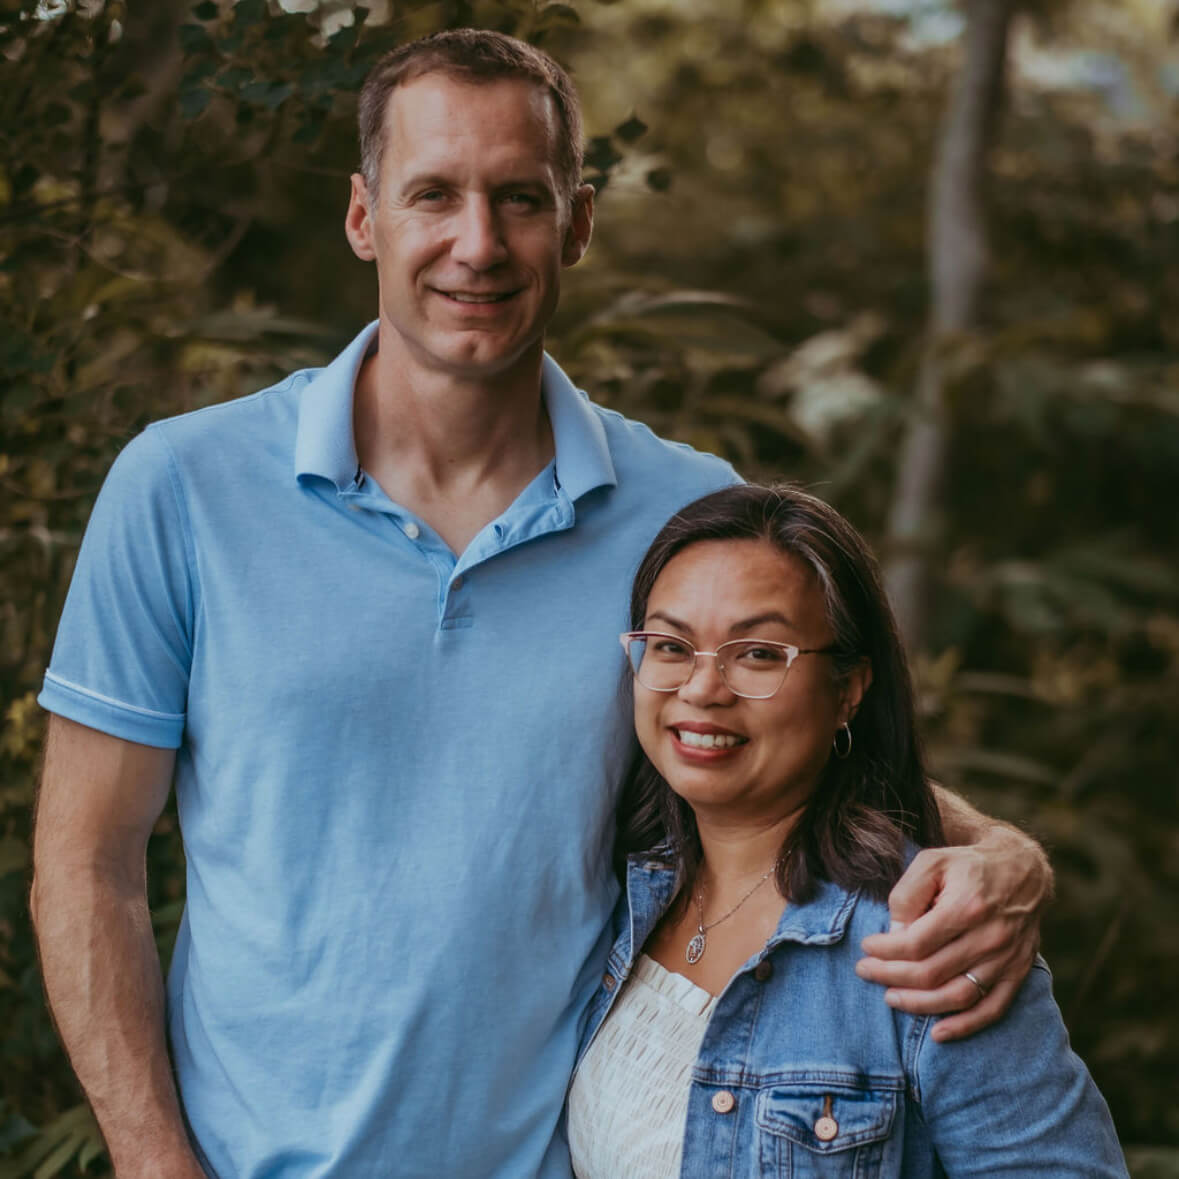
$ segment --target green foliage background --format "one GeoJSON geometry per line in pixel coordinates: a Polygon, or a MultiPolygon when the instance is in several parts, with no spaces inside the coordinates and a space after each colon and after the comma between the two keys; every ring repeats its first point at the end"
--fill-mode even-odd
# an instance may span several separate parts
{"type": "MultiPolygon", "coordinates": [[[[267,0],[125,3],[0,0],[0,998],[0,1178],[102,1170],[102,1150],[45,1012],[26,909],[31,812],[43,719],[34,701],[88,510],[111,458],[149,420],[254,390],[295,367],[323,362],[375,312],[375,280],[342,240],[356,88],[375,56],[396,42],[450,24],[495,26],[541,42],[574,67],[588,112],[588,169],[601,190],[596,243],[568,280],[550,347],[591,394],[667,434],[731,457],[748,476],[803,479],[880,541],[927,312],[923,213],[932,142],[956,60],[954,44],[922,44],[905,19],[799,0],[404,2],[367,11],[338,0],[292,15],[267,0]]],[[[1116,123],[1093,89],[1037,87],[1016,72],[991,172],[994,258],[982,329],[959,349],[954,387],[952,460],[928,649],[916,657],[927,731],[938,775],[985,809],[1025,825],[1049,845],[1060,879],[1044,942],[1075,1045],[1099,1078],[1138,1176],[1179,1175],[1179,937],[1179,820],[1175,769],[1179,660],[1176,490],[1179,485],[1179,166],[1168,122],[1178,112],[1158,81],[1173,43],[1151,4],[1128,5],[1119,24],[1082,4],[1041,3],[1018,29],[1023,45],[1076,48],[1097,37],[1162,108],[1161,120],[1116,123]]],[[[183,860],[173,818],[166,813],[149,848],[153,908],[165,957],[182,904],[183,860]]]]}

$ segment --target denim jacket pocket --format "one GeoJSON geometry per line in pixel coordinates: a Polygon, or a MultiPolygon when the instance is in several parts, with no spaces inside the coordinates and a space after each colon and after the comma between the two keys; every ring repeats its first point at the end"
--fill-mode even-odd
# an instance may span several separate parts
{"type": "Polygon", "coordinates": [[[787,1077],[764,1086],[757,1096],[755,1116],[759,1132],[762,1174],[800,1179],[854,1179],[877,1174],[883,1160],[885,1145],[892,1132],[904,1080],[897,1078],[895,1085],[883,1078],[867,1078],[846,1074],[808,1072],[797,1080],[787,1077]]]}

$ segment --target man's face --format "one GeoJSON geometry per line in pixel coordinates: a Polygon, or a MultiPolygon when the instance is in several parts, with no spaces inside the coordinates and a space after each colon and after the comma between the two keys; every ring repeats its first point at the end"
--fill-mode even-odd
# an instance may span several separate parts
{"type": "Polygon", "coordinates": [[[562,191],[555,160],[559,116],[543,88],[515,78],[476,85],[433,72],[395,88],[387,105],[379,194],[373,198],[360,175],[354,176],[345,230],[358,257],[377,261],[383,348],[404,349],[408,364],[467,378],[484,379],[507,373],[519,360],[534,361],[542,345],[544,329],[558,302],[561,268],[577,263],[587,246],[592,226],[592,188],[584,186],[571,198],[562,191]]]}

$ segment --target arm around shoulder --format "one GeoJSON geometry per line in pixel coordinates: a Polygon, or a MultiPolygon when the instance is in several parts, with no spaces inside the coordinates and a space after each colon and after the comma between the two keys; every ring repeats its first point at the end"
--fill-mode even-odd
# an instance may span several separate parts
{"type": "Polygon", "coordinates": [[[917,855],[888,898],[893,930],[865,940],[860,975],[889,987],[889,1003],[914,1014],[955,1013],[937,1026],[936,1039],[952,1039],[969,1035],[1001,1017],[1014,998],[1035,957],[1042,911],[1052,894],[1053,875],[1043,848],[1017,828],[982,815],[958,796],[934,786],[949,847],[925,849],[917,855]]]}
{"type": "Polygon", "coordinates": [[[167,1053],[162,979],[147,905],[145,855],[149,835],[168,797],[175,752],[123,740],[55,716],[51,720],[44,772],[37,807],[31,904],[48,1000],[67,1053],[100,1123],[119,1179],[155,1176],[194,1179],[204,1175],[188,1141],[167,1053]]]}

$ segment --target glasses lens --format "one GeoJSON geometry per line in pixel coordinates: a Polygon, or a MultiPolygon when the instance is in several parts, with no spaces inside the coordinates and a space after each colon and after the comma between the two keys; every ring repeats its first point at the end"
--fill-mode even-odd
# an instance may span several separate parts
{"type": "Polygon", "coordinates": [[[652,635],[632,638],[627,646],[632,669],[640,684],[650,689],[658,691],[668,691],[678,689],[690,676],[695,658],[694,649],[687,643],[669,636],[652,635]]]}
{"type": "Polygon", "coordinates": [[[790,663],[789,649],[756,641],[737,641],[723,644],[718,650],[723,675],[730,689],[736,694],[750,698],[767,698],[774,695],[782,685],[790,663]]]}

